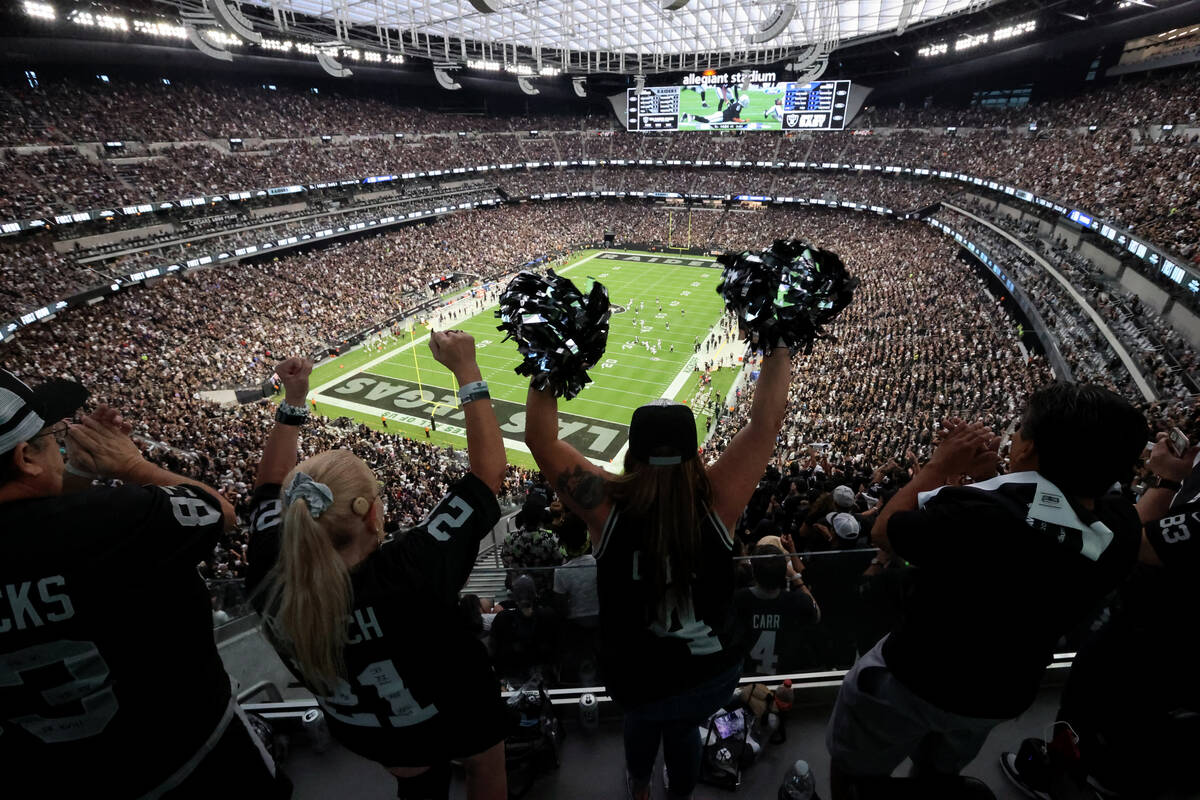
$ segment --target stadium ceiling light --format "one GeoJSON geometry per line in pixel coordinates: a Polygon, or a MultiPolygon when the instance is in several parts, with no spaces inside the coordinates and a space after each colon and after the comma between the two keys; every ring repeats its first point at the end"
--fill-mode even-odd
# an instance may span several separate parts
{"type": "Polygon", "coordinates": [[[26,0],[23,5],[26,15],[38,19],[53,21],[56,19],[56,12],[53,6],[47,3],[30,0],[26,0]]]}
{"type": "Polygon", "coordinates": [[[528,95],[536,95],[540,94],[540,90],[533,86],[529,79],[523,76],[517,76],[517,84],[524,93],[528,95]]]}
{"type": "Polygon", "coordinates": [[[217,23],[228,31],[251,43],[260,44],[263,38],[261,34],[257,33],[250,22],[245,18],[237,7],[227,5],[224,0],[208,0],[208,5],[217,23]]]}
{"type": "Polygon", "coordinates": [[[661,0],[662,10],[667,11],[676,11],[687,5],[690,0],[661,0]]]}
{"type": "Polygon", "coordinates": [[[468,0],[469,4],[477,11],[485,14],[496,13],[501,10],[502,0],[468,0]]]}

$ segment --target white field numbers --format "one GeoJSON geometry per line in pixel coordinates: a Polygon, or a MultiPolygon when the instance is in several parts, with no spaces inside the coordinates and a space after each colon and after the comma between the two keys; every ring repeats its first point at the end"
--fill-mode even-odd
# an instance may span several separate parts
{"type": "Polygon", "coordinates": [[[39,693],[48,706],[55,708],[82,709],[82,713],[51,717],[44,717],[32,714],[13,718],[24,730],[46,743],[64,743],[88,738],[100,734],[117,713],[118,702],[109,681],[109,667],[92,641],[61,640],[32,646],[13,652],[0,655],[0,687],[20,686],[25,683],[24,674],[60,663],[72,679],[64,683],[41,688],[39,693]]]}

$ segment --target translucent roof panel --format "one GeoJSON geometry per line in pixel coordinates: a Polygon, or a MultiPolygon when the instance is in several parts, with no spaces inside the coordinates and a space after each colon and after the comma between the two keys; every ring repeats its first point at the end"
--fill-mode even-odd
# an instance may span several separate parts
{"type": "Polygon", "coordinates": [[[516,52],[552,64],[569,64],[590,54],[631,56],[628,68],[610,65],[605,71],[636,71],[646,58],[667,58],[674,63],[688,56],[716,56],[721,63],[765,63],[764,56],[783,57],[802,48],[821,46],[826,53],[839,43],[898,30],[990,5],[992,0],[798,0],[792,3],[769,0],[690,0],[676,10],[665,10],[671,0],[256,0],[248,5],[266,6],[277,13],[289,11],[335,23],[344,41],[376,38],[385,47],[452,61],[483,57],[507,63],[516,60],[516,52]],[[761,30],[777,27],[787,18],[778,34],[763,42],[761,30]],[[403,35],[402,42],[395,41],[395,31],[403,35]]]}

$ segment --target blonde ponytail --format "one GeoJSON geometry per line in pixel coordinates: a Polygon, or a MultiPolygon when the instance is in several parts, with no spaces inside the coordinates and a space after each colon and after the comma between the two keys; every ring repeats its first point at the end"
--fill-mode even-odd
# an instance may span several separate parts
{"type": "Polygon", "coordinates": [[[286,488],[300,470],[332,489],[333,503],[314,520],[307,500],[300,496],[285,505],[278,560],[267,582],[269,586],[263,619],[273,642],[291,656],[309,687],[319,694],[334,694],[339,680],[346,677],[344,650],[348,638],[347,623],[354,601],[349,571],[339,552],[352,543],[362,518],[351,509],[355,497],[374,497],[374,480],[369,468],[348,451],[331,451],[310,458],[291,472],[283,484],[286,488]]]}

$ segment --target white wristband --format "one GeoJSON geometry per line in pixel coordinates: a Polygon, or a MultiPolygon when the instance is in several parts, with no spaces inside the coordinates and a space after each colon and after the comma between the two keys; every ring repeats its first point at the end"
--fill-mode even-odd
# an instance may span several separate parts
{"type": "Polygon", "coordinates": [[[469,383],[460,387],[458,394],[460,405],[465,405],[476,400],[490,397],[487,382],[483,380],[469,383]]]}

